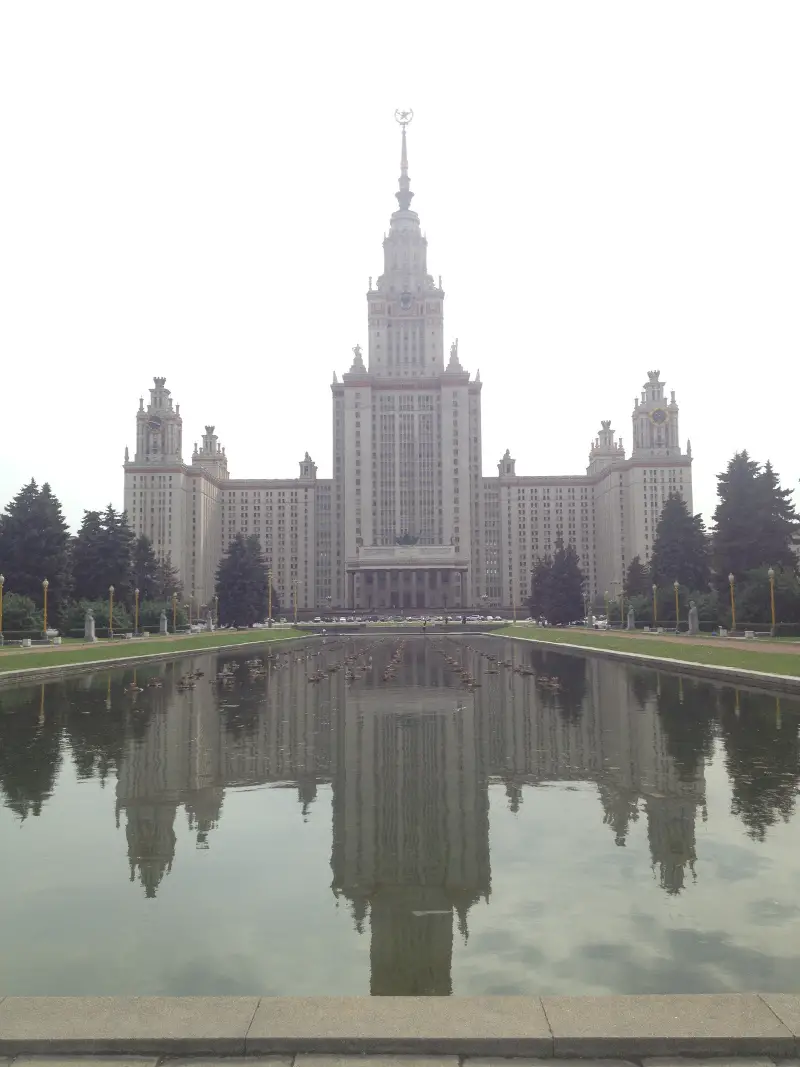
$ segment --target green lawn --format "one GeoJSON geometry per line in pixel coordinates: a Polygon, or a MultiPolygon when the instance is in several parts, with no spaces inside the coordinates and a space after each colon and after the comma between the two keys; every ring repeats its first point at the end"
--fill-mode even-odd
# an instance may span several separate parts
{"type": "Polygon", "coordinates": [[[19,669],[43,667],[102,660],[126,659],[133,657],[145,657],[168,652],[189,652],[198,650],[220,648],[230,645],[249,643],[255,644],[284,640],[299,636],[297,631],[289,630],[264,630],[189,635],[171,640],[159,639],[136,641],[115,642],[110,645],[101,641],[94,645],[79,647],[55,648],[45,651],[35,649],[25,650],[18,649],[0,650],[0,673],[19,669]]]}
{"type": "Polygon", "coordinates": [[[605,649],[697,663],[787,675],[800,676],[800,656],[796,653],[779,653],[761,650],[751,645],[746,648],[732,647],[721,638],[719,647],[704,644],[690,645],[656,637],[651,639],[603,631],[587,632],[576,628],[560,630],[518,625],[503,628],[502,633],[511,636],[528,638],[547,643],[579,645],[588,648],[605,649]]]}

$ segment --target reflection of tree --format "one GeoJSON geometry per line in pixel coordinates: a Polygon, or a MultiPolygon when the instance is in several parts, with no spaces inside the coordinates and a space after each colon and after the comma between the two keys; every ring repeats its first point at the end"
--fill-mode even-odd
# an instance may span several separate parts
{"type": "Polygon", "coordinates": [[[547,676],[556,683],[553,689],[540,687],[538,691],[543,704],[556,707],[567,724],[576,725],[580,720],[586,693],[586,660],[581,656],[571,655],[547,651],[533,650],[531,661],[540,677],[547,676]]]}
{"type": "Polygon", "coordinates": [[[799,719],[796,711],[778,713],[775,696],[746,692],[737,692],[726,688],[720,692],[720,704],[722,708],[721,731],[726,753],[726,767],[732,783],[732,812],[743,820],[749,836],[757,840],[764,840],[768,829],[780,819],[788,821],[794,811],[796,794],[800,780],[800,746],[798,742],[799,719]]]}
{"type": "Polygon", "coordinates": [[[609,783],[599,782],[598,791],[604,813],[603,823],[611,827],[614,832],[616,845],[624,847],[631,823],[636,822],[639,816],[639,797],[637,792],[618,788],[609,783]]]}
{"type": "Polygon", "coordinates": [[[644,709],[647,701],[657,693],[657,677],[655,671],[630,667],[631,677],[631,688],[641,708],[644,709]]]}
{"type": "Polygon", "coordinates": [[[51,795],[61,763],[61,727],[55,712],[60,686],[46,687],[40,686],[0,694],[0,787],[7,806],[24,820],[30,814],[37,816],[41,813],[43,802],[51,795]]]}
{"type": "Polygon", "coordinates": [[[158,697],[162,690],[146,689],[146,680],[156,672],[146,673],[139,671],[136,682],[145,689],[143,693],[133,694],[124,690],[133,681],[133,672],[119,673],[111,676],[109,689],[106,678],[90,675],[70,687],[64,705],[64,728],[78,776],[82,779],[97,777],[103,782],[118,769],[123,755],[126,727],[130,727],[135,736],[141,736],[146,728],[155,703],[163,703],[158,697]]]}
{"type": "Polygon", "coordinates": [[[675,763],[681,778],[686,782],[694,779],[701,764],[712,755],[715,729],[716,705],[716,690],[709,685],[685,680],[675,675],[665,674],[660,676],[660,689],[657,699],[658,712],[666,739],[667,749],[675,763]]]}

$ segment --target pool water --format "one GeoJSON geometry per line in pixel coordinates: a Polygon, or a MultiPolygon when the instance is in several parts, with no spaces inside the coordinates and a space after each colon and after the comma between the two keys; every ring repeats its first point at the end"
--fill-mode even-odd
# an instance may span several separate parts
{"type": "Polygon", "coordinates": [[[219,652],[129,670],[87,674],[62,683],[0,690],[0,994],[353,994],[402,995],[681,992],[794,989],[800,932],[800,837],[796,807],[800,768],[800,705],[793,699],[480,636],[397,638],[386,635],[304,642],[243,653],[219,652]]]}

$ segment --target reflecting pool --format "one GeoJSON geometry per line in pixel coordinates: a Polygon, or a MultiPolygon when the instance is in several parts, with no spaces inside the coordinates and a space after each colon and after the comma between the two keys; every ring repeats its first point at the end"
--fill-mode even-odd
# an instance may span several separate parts
{"type": "Polygon", "coordinates": [[[796,807],[800,770],[800,706],[796,700],[496,639],[428,636],[335,638],[243,653],[222,652],[0,692],[0,994],[431,994],[700,992],[795,989],[800,938],[800,836],[796,807]]]}

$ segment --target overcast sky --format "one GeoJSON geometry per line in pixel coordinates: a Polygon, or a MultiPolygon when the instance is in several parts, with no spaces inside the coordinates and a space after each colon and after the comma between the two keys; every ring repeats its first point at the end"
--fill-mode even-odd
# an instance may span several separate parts
{"type": "Polygon", "coordinates": [[[630,448],[632,406],[649,369],[658,368],[680,403],[680,434],[693,444],[695,507],[711,518],[718,472],[739,448],[773,461],[786,485],[796,486],[800,472],[794,393],[799,345],[800,151],[798,139],[800,4],[792,2],[628,2],[313,4],[41,1],[0,7],[0,384],[0,507],[31,477],[51,482],[74,526],[85,509],[122,504],[124,447],[133,444],[138,397],[163,374],[184,417],[184,460],[205,423],[215,423],[233,476],[294,477],[305,450],[331,476],[330,380],[350,366],[352,345],[367,342],[367,277],[381,273],[383,234],[395,205],[400,145],[394,109],[414,108],[408,152],[414,201],[429,239],[429,270],[444,279],[446,340],[459,337],[462,364],[483,378],[484,472],[490,475],[507,447],[524,475],[583,473],[590,441],[606,417],[630,448]]]}

